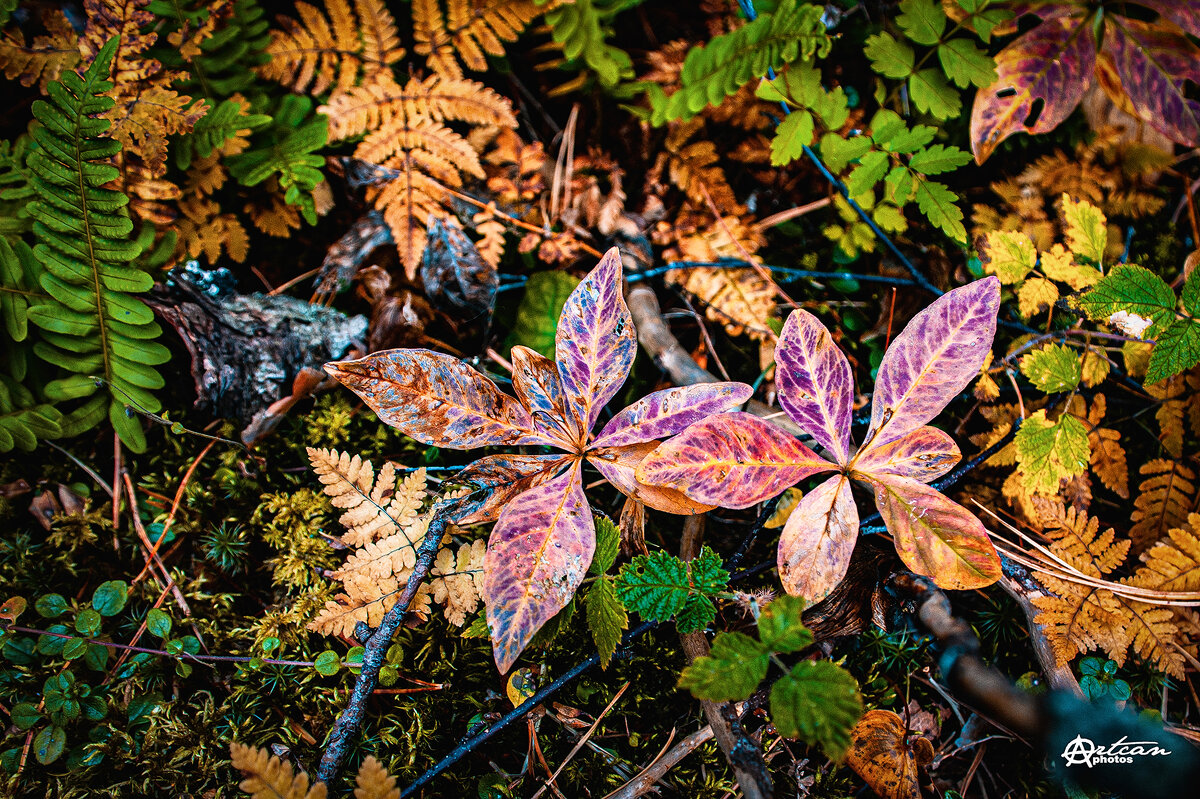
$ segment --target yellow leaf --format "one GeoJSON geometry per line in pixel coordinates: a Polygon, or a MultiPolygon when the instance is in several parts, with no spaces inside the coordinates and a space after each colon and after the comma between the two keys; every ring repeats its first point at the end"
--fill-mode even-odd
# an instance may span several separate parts
{"type": "Polygon", "coordinates": [[[1062,210],[1067,246],[1076,254],[1097,265],[1103,262],[1107,241],[1107,219],[1101,210],[1085,200],[1075,202],[1065,192],[1062,196],[1062,210]]]}
{"type": "Polygon", "coordinates": [[[1028,235],[1017,231],[993,231],[987,234],[986,244],[981,253],[981,257],[986,271],[997,276],[1003,284],[1012,285],[1020,283],[1035,266],[1037,261],[1036,250],[1028,235]]]}
{"type": "Polygon", "coordinates": [[[1048,280],[1038,277],[1033,277],[1023,282],[1018,291],[1018,300],[1020,313],[1027,318],[1034,316],[1044,308],[1050,307],[1058,300],[1059,292],[1055,284],[1048,280]]]}

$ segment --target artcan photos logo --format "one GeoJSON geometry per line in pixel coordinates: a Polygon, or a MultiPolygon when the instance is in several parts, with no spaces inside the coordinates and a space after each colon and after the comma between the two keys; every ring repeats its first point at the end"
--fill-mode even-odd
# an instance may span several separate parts
{"type": "Polygon", "coordinates": [[[1091,739],[1077,736],[1068,743],[1061,756],[1066,762],[1067,766],[1084,765],[1091,769],[1094,765],[1113,764],[1132,764],[1137,756],[1169,756],[1172,752],[1161,747],[1154,741],[1127,741],[1124,736],[1117,741],[1106,746],[1097,746],[1091,739]]]}

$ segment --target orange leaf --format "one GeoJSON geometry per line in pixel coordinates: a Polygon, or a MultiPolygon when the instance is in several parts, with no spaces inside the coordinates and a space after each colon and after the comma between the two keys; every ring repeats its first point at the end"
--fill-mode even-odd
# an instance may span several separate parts
{"type": "Polygon", "coordinates": [[[809,605],[824,599],[844,577],[857,539],[859,519],[847,475],[836,475],[803,496],[789,517],[782,532],[777,555],[778,571],[785,590],[790,594],[802,596],[809,605]]]}
{"type": "Polygon", "coordinates": [[[851,767],[881,799],[921,799],[922,795],[919,779],[918,768],[931,760],[933,753],[928,738],[915,738],[911,746],[906,743],[907,730],[903,719],[894,712],[876,709],[868,712],[859,720],[851,734],[851,744],[847,754],[847,762],[851,767]]]}

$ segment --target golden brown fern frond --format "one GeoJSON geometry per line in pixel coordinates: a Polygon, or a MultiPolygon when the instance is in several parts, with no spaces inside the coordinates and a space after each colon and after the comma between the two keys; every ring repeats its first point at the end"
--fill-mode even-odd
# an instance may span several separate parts
{"type": "Polygon", "coordinates": [[[268,52],[272,58],[257,70],[263,77],[277,81],[296,92],[322,95],[331,88],[346,89],[355,85],[362,76],[364,80],[379,72],[390,73],[390,65],[403,58],[404,50],[400,47],[394,20],[382,0],[354,0],[353,10],[347,0],[325,0],[326,13],[304,1],[295,3],[300,21],[282,16],[278,18],[282,29],[273,30],[268,52]]]}
{"type": "Polygon", "coordinates": [[[413,0],[414,49],[417,54],[426,56],[428,67],[437,74],[458,79],[463,74],[459,59],[472,71],[483,71],[487,69],[486,55],[501,56],[505,54],[504,43],[514,41],[533,19],[555,4],[549,3],[539,6],[532,0],[445,0],[445,14],[440,0],[413,0]]]}
{"type": "Polygon", "coordinates": [[[308,776],[302,772],[294,774],[291,764],[270,754],[266,749],[247,746],[234,742],[230,744],[232,765],[245,775],[239,786],[241,790],[251,795],[252,799],[325,799],[327,793],[325,783],[317,782],[310,787],[308,776]]]}
{"type": "Polygon", "coordinates": [[[432,601],[444,605],[444,613],[448,621],[457,626],[463,626],[468,615],[475,612],[481,600],[484,561],[486,546],[482,539],[477,539],[470,544],[463,544],[455,554],[450,548],[440,549],[431,572],[432,601]]]}
{"type": "MultiPolygon", "coordinates": [[[[360,546],[413,529],[417,524],[417,513],[427,495],[425,470],[420,468],[397,482],[396,464],[386,462],[377,475],[369,460],[364,462],[359,456],[330,449],[307,448],[310,461],[333,505],[344,510],[338,522],[347,530],[340,540],[348,546],[360,546]]],[[[423,536],[423,530],[416,540],[423,536]]]]}
{"type": "Polygon", "coordinates": [[[399,253],[410,278],[415,277],[426,242],[426,229],[430,215],[445,215],[450,197],[446,188],[461,188],[465,174],[481,179],[486,177],[478,153],[466,138],[445,123],[463,123],[467,125],[514,127],[517,123],[507,100],[478,82],[432,76],[423,80],[412,78],[404,87],[382,73],[364,85],[336,93],[320,111],[329,117],[331,139],[340,140],[369,132],[356,148],[355,157],[386,167],[386,182],[371,189],[369,197],[389,225],[399,253]]]}
{"type": "Polygon", "coordinates": [[[1170,529],[1183,526],[1190,514],[1196,511],[1200,496],[1197,491],[1195,471],[1181,462],[1162,459],[1154,459],[1141,466],[1140,472],[1145,478],[1140,486],[1133,513],[1130,534],[1136,552],[1143,550],[1162,538],[1170,529]]]}
{"type": "Polygon", "coordinates": [[[1165,591],[1200,591],[1200,514],[1192,513],[1187,520],[1187,526],[1172,528],[1165,539],[1159,541],[1141,556],[1144,565],[1138,568],[1134,576],[1123,581],[1128,585],[1165,591]]]}
{"type": "Polygon", "coordinates": [[[217,264],[223,250],[230,258],[239,263],[244,262],[248,254],[249,237],[245,229],[235,215],[221,212],[219,204],[213,199],[188,190],[178,202],[180,214],[175,226],[179,237],[178,252],[197,259],[202,253],[210,264],[217,264]]]}
{"type": "Polygon", "coordinates": [[[46,10],[41,19],[48,33],[34,37],[28,45],[21,29],[15,28],[0,35],[0,68],[9,80],[19,80],[22,85],[31,86],[37,82],[44,94],[47,83],[57,79],[64,69],[71,69],[80,59],[77,33],[61,10],[46,10]]]}
{"type": "Polygon", "coordinates": [[[397,785],[397,781],[395,777],[389,775],[381,763],[374,756],[367,756],[364,760],[356,778],[356,788],[354,792],[355,799],[400,799],[401,792],[397,785]]]}

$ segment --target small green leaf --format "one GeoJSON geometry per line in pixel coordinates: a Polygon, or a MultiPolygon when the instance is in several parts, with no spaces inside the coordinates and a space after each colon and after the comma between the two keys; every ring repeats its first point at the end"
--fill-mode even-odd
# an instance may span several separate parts
{"type": "Polygon", "coordinates": [[[819,148],[823,159],[831,170],[836,173],[843,171],[849,163],[861,157],[871,149],[872,145],[871,137],[866,136],[855,136],[848,140],[835,133],[826,133],[820,140],[819,148]]]}
{"type": "Polygon", "coordinates": [[[812,143],[814,130],[814,121],[811,113],[799,109],[786,116],[777,127],[771,142],[771,164],[775,166],[783,166],[803,156],[803,148],[812,143]]]}
{"type": "Polygon", "coordinates": [[[55,618],[59,616],[68,609],[68,605],[64,597],[56,593],[39,596],[34,605],[36,612],[41,616],[47,618],[55,618]]]}
{"type": "Polygon", "coordinates": [[[841,760],[849,746],[851,729],[863,713],[863,703],[856,680],[846,671],[827,661],[802,661],[793,667],[790,673],[775,683],[770,694],[771,717],[777,731],[784,737],[802,740],[811,745],[820,745],[830,759],[841,760]]]}
{"type": "Polygon", "coordinates": [[[913,154],[909,162],[910,167],[917,172],[928,175],[937,174],[951,171],[968,163],[972,158],[971,154],[956,147],[937,144],[913,154]]]}
{"type": "Polygon", "coordinates": [[[1119,312],[1131,313],[1149,320],[1153,323],[1146,333],[1146,337],[1152,338],[1164,330],[1177,316],[1177,298],[1169,285],[1160,277],[1144,267],[1131,265],[1118,265],[1077,301],[1080,307],[1093,319],[1104,320],[1119,312]]]}
{"type": "Polygon", "coordinates": [[[1051,344],[1027,354],[1020,361],[1021,372],[1040,390],[1047,393],[1054,393],[1072,390],[1078,386],[1082,377],[1082,358],[1073,350],[1060,344],[1051,344]]]}
{"type": "Polygon", "coordinates": [[[902,12],[895,20],[910,40],[924,45],[933,45],[938,43],[947,20],[946,14],[935,0],[902,0],[899,7],[902,12]]]}
{"type": "Polygon", "coordinates": [[[109,648],[100,644],[93,643],[88,645],[87,649],[84,655],[84,663],[91,669],[95,671],[105,671],[109,655],[109,648]]]}
{"type": "Polygon", "coordinates": [[[102,622],[101,615],[96,611],[89,608],[80,611],[77,615],[75,621],[75,628],[80,634],[91,637],[97,634],[100,630],[102,622]]]}
{"type": "Polygon", "coordinates": [[[587,622],[598,651],[603,669],[607,667],[621,639],[622,631],[628,628],[628,613],[618,597],[613,579],[603,575],[589,589],[585,601],[587,622]]]}
{"type": "Polygon", "coordinates": [[[873,189],[876,183],[883,179],[887,173],[889,164],[889,156],[884,151],[874,150],[862,155],[859,165],[853,169],[845,182],[847,190],[851,197],[858,197],[873,189]]]}
{"type": "Polygon", "coordinates": [[[169,637],[172,626],[172,619],[166,612],[158,608],[153,608],[147,612],[146,622],[147,630],[158,638],[165,639],[169,637]]]}
{"type": "Polygon", "coordinates": [[[769,654],[761,643],[740,632],[727,632],[716,635],[709,655],[698,658],[683,671],[679,681],[679,687],[688,689],[697,698],[721,701],[746,699],[751,694],[766,675],[769,663],[769,654]]]}
{"type": "Polygon", "coordinates": [[[1064,412],[1055,422],[1048,421],[1045,410],[1040,410],[1024,420],[1014,439],[1018,461],[1025,485],[1033,492],[1047,495],[1056,494],[1060,481],[1080,474],[1088,468],[1090,457],[1090,446],[1086,427],[1073,415],[1064,412]]]}
{"type": "Polygon", "coordinates": [[[621,569],[616,582],[618,595],[627,608],[645,619],[665,622],[676,616],[679,630],[686,633],[703,627],[715,617],[715,610],[709,597],[723,590],[728,580],[728,573],[722,568],[720,557],[706,545],[696,559],[686,562],[662,552],[636,557],[621,569]]]}
{"type": "Polygon", "coordinates": [[[84,656],[90,646],[88,641],[83,638],[72,638],[65,641],[62,652],[62,657],[66,660],[74,660],[84,656]]]}
{"type": "Polygon", "coordinates": [[[20,730],[27,730],[33,727],[37,722],[41,720],[42,715],[35,704],[26,702],[21,702],[12,706],[10,717],[13,724],[20,730]]]}
{"type": "Polygon", "coordinates": [[[57,760],[61,755],[64,749],[66,741],[65,731],[60,726],[49,726],[44,729],[34,738],[33,745],[35,758],[41,764],[48,765],[57,760]]]}
{"type": "Polygon", "coordinates": [[[985,88],[995,82],[997,76],[994,60],[967,38],[955,38],[938,46],[938,56],[945,73],[957,86],[964,89],[971,85],[980,88],[985,88]]]}
{"type": "Polygon", "coordinates": [[[917,180],[914,194],[918,207],[928,220],[956,242],[966,242],[966,231],[962,222],[963,216],[962,212],[955,203],[959,199],[948,187],[939,182],[931,180],[917,180]]]}
{"type": "Polygon", "coordinates": [[[886,77],[898,79],[906,78],[913,73],[915,58],[913,50],[884,31],[869,37],[864,44],[864,53],[871,61],[871,66],[874,71],[886,77]]]}
{"type": "Polygon", "coordinates": [[[919,111],[928,113],[940,120],[948,120],[958,117],[961,112],[961,98],[958,91],[947,82],[942,72],[937,69],[924,69],[912,75],[909,81],[910,96],[919,111]]]}
{"type": "Polygon", "coordinates": [[[337,653],[331,650],[325,650],[315,657],[314,667],[317,672],[324,676],[334,676],[339,670],[341,665],[341,661],[337,653]]]}
{"type": "Polygon", "coordinates": [[[757,621],[758,632],[760,640],[765,649],[776,652],[787,653],[799,651],[813,643],[813,636],[803,624],[801,618],[805,603],[803,599],[788,595],[783,595],[768,604],[762,611],[757,621]]]}
{"type": "Polygon", "coordinates": [[[1200,362],[1200,322],[1193,319],[1180,319],[1173,322],[1158,335],[1148,365],[1145,379],[1146,383],[1154,383],[1184,372],[1200,362]]]}
{"type": "Polygon", "coordinates": [[[98,586],[93,594],[92,603],[93,608],[104,616],[113,616],[122,611],[126,605],[129,589],[128,584],[119,580],[106,581],[98,586]]]}
{"type": "Polygon", "coordinates": [[[555,341],[558,320],[565,302],[580,281],[569,273],[562,271],[544,271],[531,274],[525,285],[525,292],[518,307],[516,319],[509,340],[509,345],[526,345],[549,358],[554,359],[555,341]]]}
{"type": "Polygon", "coordinates": [[[595,553],[589,569],[590,574],[603,575],[612,567],[619,553],[620,543],[620,530],[606,515],[598,513],[594,514],[596,535],[595,553]]]}

